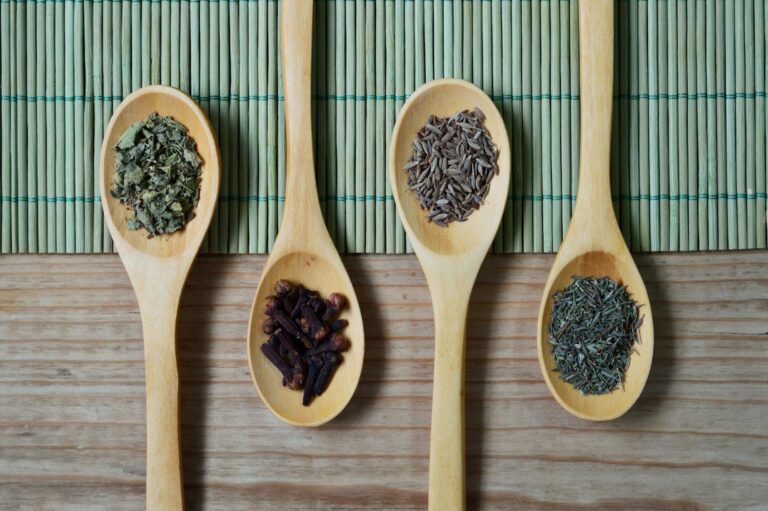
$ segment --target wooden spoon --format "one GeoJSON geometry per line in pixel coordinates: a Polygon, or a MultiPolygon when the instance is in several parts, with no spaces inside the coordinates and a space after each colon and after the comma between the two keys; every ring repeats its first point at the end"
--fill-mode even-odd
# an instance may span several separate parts
{"type": "Polygon", "coordinates": [[[361,374],[364,351],[364,333],[359,305],[350,280],[325,226],[317,194],[313,157],[311,103],[310,98],[313,0],[293,0],[282,3],[282,53],[285,106],[287,170],[286,197],[281,226],[270,257],[266,263],[252,307],[248,336],[248,356],[253,380],[263,401],[274,414],[287,423],[304,426],[318,426],[332,419],[342,411],[353,395],[361,374]],[[274,293],[273,286],[280,279],[285,279],[317,291],[323,296],[338,292],[346,296],[348,305],[341,317],[350,321],[343,334],[351,341],[351,348],[343,354],[344,359],[333,376],[326,391],[308,406],[302,406],[302,393],[282,386],[282,376],[260,351],[260,346],[267,340],[261,329],[267,296],[274,293]]]}
{"type": "Polygon", "coordinates": [[[464,444],[464,364],[466,319],[469,299],[478,272],[498,229],[507,200],[510,178],[510,154],[509,141],[504,122],[491,99],[475,86],[462,80],[444,79],[430,82],[418,89],[405,104],[395,125],[390,152],[390,178],[399,214],[423,269],[431,292],[435,319],[435,355],[430,456],[429,509],[437,511],[465,509],[464,444]],[[493,178],[485,203],[464,222],[441,227],[427,221],[414,192],[408,188],[408,175],[403,169],[411,154],[413,139],[431,115],[446,117],[462,110],[480,108],[486,117],[486,125],[499,150],[499,174],[493,178]]]}
{"type": "Polygon", "coordinates": [[[137,297],[143,325],[147,395],[147,448],[146,509],[152,511],[175,511],[183,509],[183,500],[179,440],[179,426],[178,375],[176,353],[176,328],[178,307],[185,280],[207,230],[217,201],[220,177],[220,155],[208,119],[191,98],[176,89],[163,86],[149,86],[133,92],[119,105],[106,130],[101,150],[101,199],[110,233],[129,276],[137,297]],[[132,123],[146,118],[153,112],[171,117],[188,128],[190,135],[197,143],[197,150],[203,161],[200,198],[193,218],[181,231],[149,239],[146,230],[131,231],[127,229],[128,209],[110,194],[115,169],[113,149],[118,139],[132,123]]]}
{"type": "Polygon", "coordinates": [[[625,413],[638,398],[646,382],[651,365],[654,341],[651,307],[644,284],[622,236],[613,211],[610,183],[610,155],[614,33],[614,0],[579,0],[581,126],[580,179],[577,201],[568,231],[551,270],[540,307],[538,329],[538,352],[540,365],[546,382],[555,399],[567,410],[580,418],[599,421],[614,419],[625,413]],[[636,352],[631,357],[624,385],[608,394],[584,396],[571,385],[559,379],[548,341],[548,334],[553,294],[570,283],[574,275],[599,277],[606,276],[627,286],[627,290],[641,307],[640,311],[644,318],[640,333],[641,343],[635,343],[636,352]]]}

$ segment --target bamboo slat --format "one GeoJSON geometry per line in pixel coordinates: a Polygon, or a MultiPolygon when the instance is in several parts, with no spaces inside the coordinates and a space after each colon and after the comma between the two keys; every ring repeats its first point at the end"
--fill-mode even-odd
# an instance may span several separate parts
{"type": "MultiPolygon", "coordinates": [[[[204,250],[231,253],[269,251],[280,223],[285,175],[279,40],[279,0],[36,0],[0,0],[0,252],[111,252],[98,197],[98,153],[104,128],[116,106],[128,93],[148,83],[167,83],[190,93],[209,115],[218,137],[223,160],[221,198],[204,250]]],[[[578,184],[579,137],[578,0],[407,0],[375,1],[319,0],[315,2],[313,103],[317,181],[325,220],[341,252],[400,253],[409,250],[386,177],[388,146],[392,127],[405,100],[425,81],[446,76],[466,78],[487,91],[503,114],[512,144],[513,176],[507,211],[492,249],[497,252],[555,252],[567,228],[578,184]]],[[[766,209],[766,6],[763,0],[649,2],[642,0],[618,0],[617,5],[616,69],[611,166],[613,207],[632,250],[662,251],[767,248],[768,224],[766,209]]]]}

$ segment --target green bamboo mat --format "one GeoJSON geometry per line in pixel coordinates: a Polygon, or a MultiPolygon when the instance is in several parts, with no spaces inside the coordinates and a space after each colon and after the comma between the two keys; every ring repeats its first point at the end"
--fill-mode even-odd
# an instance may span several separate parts
{"type": "MultiPolygon", "coordinates": [[[[285,145],[279,59],[279,3],[273,0],[212,1],[198,0],[0,0],[0,252],[99,252],[112,250],[98,198],[98,148],[110,115],[124,96],[142,85],[161,83],[179,87],[196,98],[210,117],[219,139],[223,162],[221,197],[206,245],[208,252],[268,252],[277,231],[284,197],[285,145]]],[[[403,252],[408,250],[386,177],[388,145],[396,115],[411,91],[428,80],[449,75],[471,80],[492,96],[507,121],[513,149],[513,181],[508,206],[494,249],[506,252],[556,251],[569,222],[578,181],[579,107],[577,0],[317,0],[315,4],[314,121],[318,182],[323,210],[331,234],[342,252],[403,252]]],[[[617,7],[616,68],[612,168],[614,206],[627,241],[635,251],[766,248],[766,38],[766,0],[618,0],[617,7]]]]}

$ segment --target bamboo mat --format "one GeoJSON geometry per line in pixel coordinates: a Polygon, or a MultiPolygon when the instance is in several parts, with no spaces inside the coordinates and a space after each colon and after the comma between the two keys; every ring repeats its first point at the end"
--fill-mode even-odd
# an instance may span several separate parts
{"type": "MultiPolygon", "coordinates": [[[[218,135],[223,160],[221,197],[205,249],[214,252],[268,252],[279,225],[284,189],[284,139],[278,39],[279,2],[272,0],[211,1],[197,0],[0,0],[0,252],[99,252],[112,250],[98,196],[98,151],[105,125],[123,97],[140,86],[162,82],[188,91],[206,110],[218,135]]],[[[508,206],[494,249],[501,252],[555,252],[569,223],[578,179],[578,122],[579,118],[577,0],[316,0],[314,34],[314,131],[319,192],[328,227],[341,252],[400,252],[408,250],[386,177],[388,145],[397,113],[413,89],[433,78],[452,75],[472,81],[492,96],[508,123],[513,153],[513,180],[508,206]]],[[[766,41],[766,0],[618,0],[612,177],[615,210],[631,249],[644,251],[766,248],[766,41]]]]}

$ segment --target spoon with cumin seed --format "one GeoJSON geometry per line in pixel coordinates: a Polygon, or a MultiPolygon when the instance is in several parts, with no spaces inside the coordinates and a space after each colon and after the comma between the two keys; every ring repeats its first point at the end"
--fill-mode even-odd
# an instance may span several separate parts
{"type": "Polygon", "coordinates": [[[468,82],[452,79],[443,79],[427,83],[417,90],[404,105],[394,129],[390,151],[389,174],[395,200],[406,231],[424,271],[432,296],[435,321],[435,351],[429,479],[429,509],[433,511],[465,509],[464,375],[465,338],[468,303],[476,277],[499,227],[509,191],[511,153],[504,121],[490,98],[478,88],[468,82]],[[414,139],[433,116],[450,117],[459,112],[478,108],[485,115],[484,124],[498,150],[498,173],[489,182],[489,189],[481,205],[462,221],[454,221],[443,227],[425,215],[420,198],[409,183],[409,173],[405,169],[411,156],[414,139]]]}

